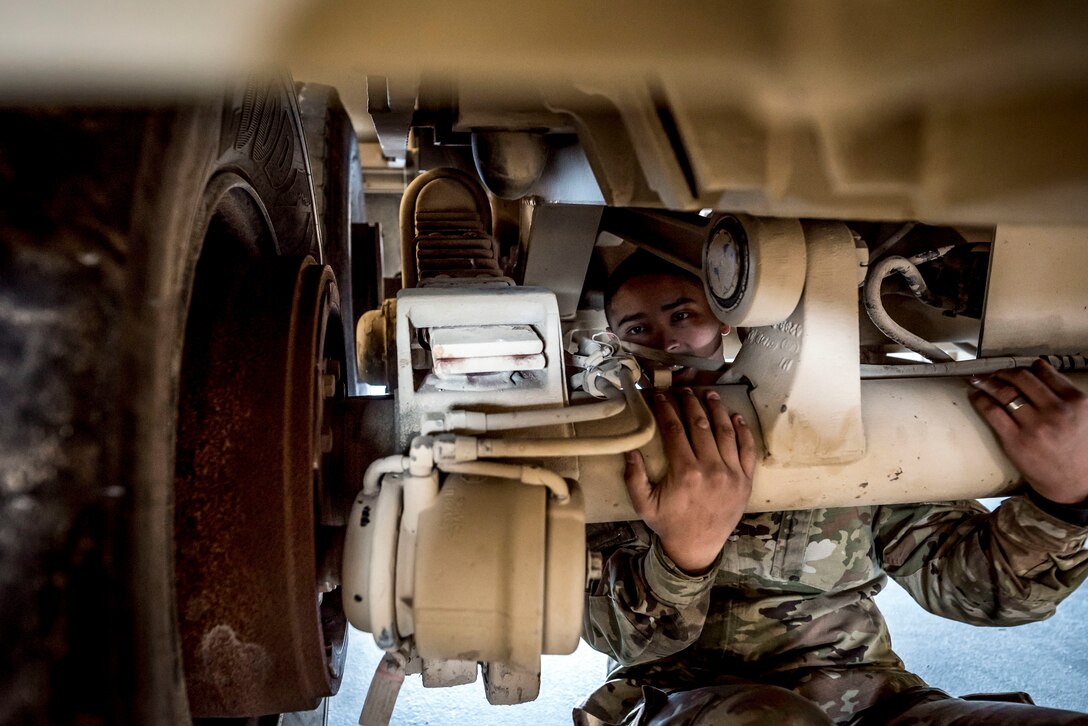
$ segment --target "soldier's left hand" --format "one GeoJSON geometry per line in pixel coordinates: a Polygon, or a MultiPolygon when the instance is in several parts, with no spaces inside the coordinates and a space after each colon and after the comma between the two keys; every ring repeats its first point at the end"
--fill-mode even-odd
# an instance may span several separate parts
{"type": "Polygon", "coordinates": [[[1029,368],[1010,369],[970,380],[975,389],[970,395],[971,403],[993,430],[1006,454],[1035,492],[1052,501],[1065,504],[1081,504],[1088,501],[1088,396],[1046,361],[1040,359],[1029,368]]]}

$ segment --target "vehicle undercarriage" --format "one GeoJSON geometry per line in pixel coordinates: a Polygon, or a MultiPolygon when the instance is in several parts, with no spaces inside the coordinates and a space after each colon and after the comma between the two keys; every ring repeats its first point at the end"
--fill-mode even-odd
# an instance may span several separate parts
{"type": "MultiPolygon", "coordinates": [[[[718,318],[744,332],[717,387],[729,406],[757,424],[760,455],[752,511],[998,496],[1014,490],[1019,476],[966,404],[964,377],[1047,357],[1082,386],[1088,378],[1088,206],[1088,16],[1074,3],[997,11],[987,3],[912,8],[788,3],[725,10],[710,2],[683,14],[635,2],[623,24],[593,8],[366,8],[336,2],[295,15],[270,5],[264,28],[233,35],[180,15],[177,42],[146,48],[163,24],[104,21],[98,38],[67,46],[47,33],[39,46],[19,39],[49,18],[15,10],[1,71],[0,348],[0,641],[7,645],[0,692],[0,723],[183,723],[321,713],[341,680],[347,623],[373,634],[393,675],[418,672],[427,686],[482,682],[492,704],[535,698],[541,654],[571,652],[578,643],[583,589],[599,564],[584,546],[584,524],[635,518],[622,483],[622,452],[638,446],[658,475],[667,466],[637,382],[664,387],[681,361],[625,347],[606,330],[601,299],[607,275],[627,252],[640,248],[700,275],[718,318]],[[186,50],[185,33],[208,33],[200,50],[186,50]],[[252,72],[270,57],[288,71],[252,72]]],[[[368,719],[387,718],[397,689],[376,687],[368,719]]]]}

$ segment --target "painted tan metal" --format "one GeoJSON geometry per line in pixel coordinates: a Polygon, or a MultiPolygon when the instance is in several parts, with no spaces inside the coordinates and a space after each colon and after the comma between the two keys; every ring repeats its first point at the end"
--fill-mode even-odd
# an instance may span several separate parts
{"type": "MultiPolygon", "coordinates": [[[[485,0],[472,0],[451,6],[439,3],[392,3],[364,7],[350,0],[309,4],[310,12],[293,25],[298,59],[329,67],[383,67],[390,70],[453,69],[472,75],[492,75],[501,80],[536,75],[553,78],[590,70],[609,77],[640,78],[655,68],[670,77],[692,67],[736,69],[736,73],[704,73],[687,81],[692,89],[742,88],[761,75],[771,81],[758,95],[761,107],[790,107],[801,103],[821,108],[853,108],[905,96],[952,95],[965,87],[975,96],[1049,75],[1058,83],[1073,78],[1086,56],[1082,45],[1085,13],[1077,3],[1045,2],[1026,7],[989,2],[968,2],[951,6],[938,2],[892,5],[838,0],[817,5],[795,0],[740,5],[698,0],[686,6],[684,14],[652,0],[637,0],[602,6],[567,0],[535,6],[498,6],[485,0]],[[1053,51],[1041,57],[1031,51],[1047,47],[1053,51]]],[[[509,86],[497,85],[495,94],[501,96],[509,86]]]]}
{"type": "Polygon", "coordinates": [[[311,16],[312,25],[300,24],[300,60],[315,68],[336,67],[350,57],[356,65],[420,74],[438,70],[458,78],[461,118],[482,128],[577,130],[608,204],[740,210],[763,215],[947,221],[1085,221],[1087,139],[1079,131],[1088,121],[1088,53],[1083,49],[1088,16],[1082,7],[1058,1],[1022,7],[985,2],[879,5],[844,0],[816,5],[788,1],[743,5],[697,1],[680,17],[655,2],[635,2],[606,9],[570,3],[506,12],[472,3],[425,11],[397,7],[361,8],[342,0],[311,16]],[[424,52],[406,52],[395,29],[418,38],[424,27],[430,31],[424,52]],[[657,109],[670,111],[679,140],[666,138],[657,109]],[[382,28],[365,44],[351,39],[352,28],[382,28]]]}
{"type": "Polygon", "coordinates": [[[733,240],[728,227],[719,222],[718,232],[708,235],[704,244],[702,269],[708,300],[719,319],[732,326],[769,326],[786,320],[796,309],[806,283],[806,236],[800,222],[795,219],[759,218],[739,214],[735,219],[743,229],[745,241],[733,240]],[[736,287],[744,291],[737,304],[725,310],[717,301],[729,286],[721,279],[728,274],[730,261],[725,253],[734,241],[743,247],[748,260],[746,269],[736,271],[736,287]]]}
{"type": "MultiPolygon", "coordinates": [[[[344,553],[340,578],[345,615],[354,627],[365,632],[373,632],[371,613],[373,595],[370,589],[370,580],[375,542],[375,527],[379,502],[379,494],[365,494],[360,490],[354,503],[345,534],[344,553]]],[[[389,506],[391,490],[384,498],[383,505],[389,506]]],[[[389,568],[391,581],[395,565],[390,564],[389,568]]]]}
{"type": "Polygon", "coordinates": [[[451,472],[438,493],[436,471],[425,477],[423,470],[430,466],[424,439],[418,439],[408,465],[420,472],[385,475],[378,497],[360,491],[351,514],[345,545],[342,579],[348,617],[355,627],[373,632],[378,646],[420,664],[427,687],[461,685],[474,681],[477,661],[484,662],[486,691],[494,703],[518,703],[534,698],[539,688],[539,655],[572,653],[579,641],[586,568],[584,507],[580,491],[574,487],[566,497],[548,496],[543,488],[524,486],[515,480],[451,472]]]}
{"type": "MultiPolygon", "coordinates": [[[[1018,473],[999,450],[993,435],[967,402],[968,384],[957,378],[862,381],[862,409],[869,445],[863,457],[847,464],[794,467],[776,466],[766,460],[762,432],[753,425],[760,455],[748,512],[993,497],[1009,493],[1019,481],[1018,473]]],[[[623,483],[623,456],[584,457],[580,463],[582,487],[585,493],[587,522],[621,521],[636,518],[623,483]]],[[[744,415],[748,421],[758,423],[744,386],[721,386],[717,389],[730,410],[744,415]]],[[[1088,385],[1088,373],[1073,373],[1070,378],[1081,387],[1088,385]]],[[[578,428],[592,430],[592,424],[582,424],[578,428]]]]}
{"type": "Polygon", "coordinates": [[[401,637],[406,637],[414,633],[414,618],[413,607],[416,557],[415,556],[420,514],[433,504],[439,490],[439,473],[432,469],[427,474],[419,476],[406,476],[402,479],[403,509],[400,518],[397,542],[395,584],[395,601],[397,630],[401,637]]]}
{"type": "Polygon", "coordinates": [[[536,669],[543,644],[544,602],[544,574],[546,543],[546,490],[506,481],[460,475],[448,476],[433,506],[421,513],[417,543],[413,610],[416,648],[423,658],[504,662],[521,669],[536,669]]]}
{"type": "Polygon", "coordinates": [[[858,459],[865,453],[865,433],[861,416],[857,293],[855,285],[857,263],[852,235],[844,224],[829,222],[808,222],[803,225],[807,248],[807,267],[802,300],[792,314],[780,323],[750,330],[730,372],[755,384],[750,397],[759,419],[769,460],[780,467],[843,463],[858,459]]]}
{"type": "Polygon", "coordinates": [[[439,687],[449,687],[473,683],[477,680],[478,666],[477,661],[443,660],[435,660],[427,659],[422,661],[422,667],[421,672],[423,685],[428,688],[439,687]]]}
{"type": "Polygon", "coordinates": [[[464,358],[531,355],[543,352],[543,342],[529,326],[486,326],[462,325],[458,326],[432,328],[430,332],[430,343],[432,355],[435,359],[450,358],[464,358]]]}
{"type": "Polygon", "coordinates": [[[577,648],[580,639],[585,581],[585,528],[584,497],[579,487],[571,487],[569,500],[563,504],[549,497],[547,516],[543,639],[542,652],[548,654],[570,654],[577,648]]]}
{"type": "Polygon", "coordinates": [[[527,249],[524,277],[524,285],[546,287],[555,293],[561,318],[570,318],[576,314],[587,268],[596,239],[603,207],[590,205],[533,205],[531,217],[523,222],[523,242],[527,249]]]}
{"type": "Polygon", "coordinates": [[[1021,226],[1003,225],[997,227],[992,252],[980,346],[983,355],[1079,354],[1088,352],[1088,284],[1084,281],[1088,267],[1088,226],[1021,226]]]}
{"type": "Polygon", "coordinates": [[[356,72],[355,77],[341,78],[337,73],[337,79],[344,81],[335,85],[351,90],[355,89],[354,99],[366,102],[355,113],[357,129],[363,122],[371,137],[376,130],[382,156],[394,163],[390,165],[403,168],[407,156],[408,131],[419,88],[419,79],[417,74],[406,74],[403,78],[389,75],[369,76],[356,72]]]}
{"type": "MultiPolygon", "coordinates": [[[[628,135],[619,111],[612,105],[577,84],[550,84],[541,91],[546,109],[567,117],[576,130],[579,144],[593,173],[600,196],[600,200],[590,203],[605,203],[615,206],[653,206],[658,196],[648,185],[634,160],[632,140],[628,135]]],[[[550,201],[578,203],[578,199],[549,197],[550,201]]]]}
{"type": "Polygon", "coordinates": [[[486,698],[491,705],[514,705],[535,700],[539,694],[540,682],[540,671],[539,664],[531,669],[514,668],[505,663],[490,662],[484,664],[483,673],[486,698]]]}
{"type": "Polygon", "coordinates": [[[396,327],[397,355],[396,369],[398,442],[400,447],[406,448],[412,437],[422,429],[423,416],[453,409],[486,406],[515,400],[520,407],[533,408],[549,405],[563,405],[566,400],[563,373],[559,318],[555,296],[548,291],[535,288],[453,289],[427,288],[404,290],[398,294],[396,327]],[[416,370],[413,365],[412,346],[418,347],[415,330],[462,325],[468,322],[478,326],[530,326],[544,342],[545,369],[532,372],[532,378],[519,381],[508,376],[491,389],[468,381],[462,390],[436,388],[426,370],[416,370]]]}
{"type": "MultiPolygon", "coordinates": [[[[769,216],[871,219],[915,219],[942,223],[1045,222],[1084,223],[1088,212],[1078,201],[1088,190],[1088,141],[1076,133],[1088,120],[1088,93],[1085,82],[1039,90],[1027,86],[1010,95],[967,89],[947,98],[937,94],[884,99],[883,79],[867,78],[854,90],[856,100],[877,94],[891,106],[878,103],[838,106],[813,79],[788,79],[789,73],[780,68],[735,87],[736,75],[720,88],[708,87],[683,74],[655,73],[659,81],[580,76],[563,84],[537,74],[523,82],[540,87],[541,102],[513,111],[493,111],[487,121],[502,128],[528,130],[524,119],[550,112],[567,118],[551,130],[565,134],[573,127],[607,205],[695,210],[706,207],[769,216]],[[806,92],[769,102],[767,97],[784,78],[795,81],[806,92]]],[[[492,78],[458,77],[456,88],[468,88],[472,103],[483,104],[470,115],[486,118],[489,103],[504,109],[503,102],[476,89],[495,86],[492,78]]],[[[590,202],[583,193],[566,197],[552,185],[528,190],[559,203],[590,202]]]]}
{"type": "MultiPolygon", "coordinates": [[[[263,62],[290,66],[297,78],[336,84],[361,129],[366,129],[367,79],[382,75],[409,89],[429,74],[452,76],[473,89],[463,95],[465,120],[499,130],[578,128],[598,177],[608,203],[722,208],[773,215],[987,222],[1085,222],[1088,97],[1088,12],[1082,4],[1060,0],[1023,4],[978,1],[886,4],[838,0],[817,3],[789,0],[744,4],[697,0],[680,12],[655,0],[631,0],[618,6],[562,0],[529,7],[474,0],[460,3],[358,3],[353,0],[214,3],[209,0],[159,7],[152,14],[135,0],[9,4],[0,27],[0,93],[7,97],[54,95],[129,99],[220,87],[222,80],[263,62]],[[597,89],[621,89],[571,117],[565,104],[540,101],[558,84],[591,97],[597,89]],[[663,137],[654,106],[670,108],[681,144],[663,137]]],[[[397,94],[394,112],[414,108],[397,94]]]]}
{"type": "Polygon", "coordinates": [[[644,82],[604,82],[597,80],[584,83],[581,87],[594,95],[608,100],[618,111],[629,136],[634,142],[633,152],[649,187],[656,193],[662,206],[672,209],[694,209],[703,206],[698,197],[698,190],[693,181],[686,176],[684,167],[689,161],[680,158],[659,111],[662,109],[661,98],[655,98],[655,90],[644,82]]]}

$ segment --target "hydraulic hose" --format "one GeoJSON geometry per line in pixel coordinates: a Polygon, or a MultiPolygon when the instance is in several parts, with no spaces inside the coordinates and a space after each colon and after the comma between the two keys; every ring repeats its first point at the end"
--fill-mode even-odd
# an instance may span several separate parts
{"type": "Polygon", "coordinates": [[[614,395],[602,401],[559,408],[523,410],[497,413],[484,413],[468,411],[450,411],[440,418],[424,422],[422,434],[443,432],[482,433],[493,431],[523,429],[604,419],[617,415],[627,407],[618,390],[614,395]]]}
{"type": "Polygon", "coordinates": [[[555,472],[541,467],[484,461],[441,464],[436,465],[443,472],[485,476],[518,481],[526,484],[544,486],[549,489],[559,503],[566,503],[570,498],[569,486],[564,478],[555,472]]]}
{"type": "Polygon", "coordinates": [[[514,458],[604,455],[622,453],[645,445],[654,435],[656,427],[652,413],[636,387],[631,372],[623,368],[619,373],[627,409],[633,413],[636,423],[634,429],[629,432],[614,436],[586,437],[575,439],[505,439],[479,438],[476,443],[476,455],[480,458],[514,458]]]}
{"type": "Polygon", "coordinates": [[[869,269],[864,288],[864,306],[874,325],[890,339],[923,356],[932,362],[952,362],[953,358],[936,345],[910,332],[894,321],[884,308],[881,298],[881,288],[883,280],[888,276],[895,273],[901,274],[916,297],[927,302],[931,296],[925,282],[917,268],[910,260],[897,256],[883,258],[869,269]]]}
{"type": "Polygon", "coordinates": [[[369,465],[364,474],[362,491],[365,496],[375,496],[379,490],[379,483],[383,475],[393,473],[401,473],[408,470],[410,462],[409,456],[394,455],[375,460],[369,465]]]}
{"type": "Polygon", "coordinates": [[[882,379],[928,377],[945,377],[983,375],[1007,368],[1028,367],[1036,360],[1042,357],[1058,370],[1075,371],[1088,369],[1088,358],[1082,355],[1052,356],[1004,356],[971,360],[929,364],[875,365],[861,365],[861,379],[882,379]]]}

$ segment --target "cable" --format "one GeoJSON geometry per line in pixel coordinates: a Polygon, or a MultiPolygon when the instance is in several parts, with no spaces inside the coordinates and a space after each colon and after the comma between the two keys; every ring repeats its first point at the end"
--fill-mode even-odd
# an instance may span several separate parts
{"type": "Polygon", "coordinates": [[[952,362],[953,358],[936,345],[908,331],[893,320],[884,308],[881,298],[881,288],[883,280],[891,274],[898,273],[904,277],[911,291],[916,297],[925,302],[931,301],[932,297],[925,282],[917,268],[910,260],[896,255],[881,260],[869,268],[864,288],[864,306],[874,325],[890,339],[934,362],[952,362]]]}
{"type": "Polygon", "coordinates": [[[1081,355],[1068,355],[1064,356],[1007,356],[941,363],[927,364],[877,365],[861,364],[861,379],[888,379],[897,378],[983,375],[1007,368],[1027,367],[1041,357],[1048,361],[1058,370],[1071,371],[1088,370],[1088,357],[1081,355]]]}

